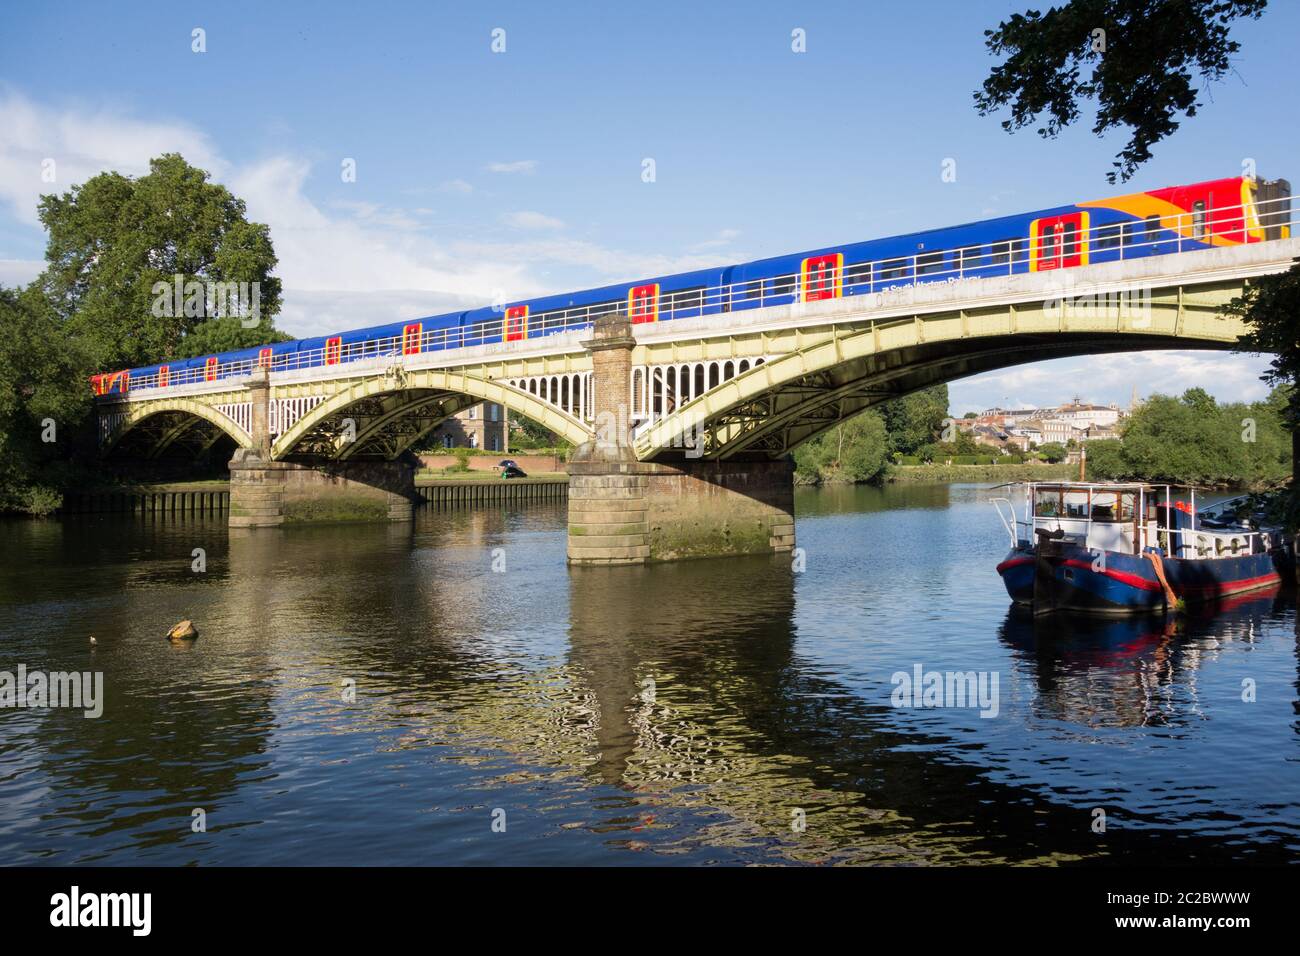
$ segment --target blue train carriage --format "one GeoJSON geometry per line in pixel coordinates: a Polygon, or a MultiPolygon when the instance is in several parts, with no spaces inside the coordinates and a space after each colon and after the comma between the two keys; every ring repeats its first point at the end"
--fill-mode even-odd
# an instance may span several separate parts
{"type": "MultiPolygon", "coordinates": [[[[625,310],[637,324],[806,301],[882,292],[901,285],[1054,270],[1122,259],[1243,244],[1290,237],[1290,184],[1285,180],[1260,181],[1250,177],[1229,177],[869,241],[839,245],[740,264],[531,299],[506,306],[450,313],[253,349],[259,364],[269,356],[275,369],[330,365],[375,355],[405,355],[478,344],[520,341],[587,326],[599,315],[625,310]]],[[[185,381],[210,381],[242,373],[239,362],[251,353],[243,351],[91,376],[95,395],[125,393],[133,384],[165,387],[185,381]]]]}

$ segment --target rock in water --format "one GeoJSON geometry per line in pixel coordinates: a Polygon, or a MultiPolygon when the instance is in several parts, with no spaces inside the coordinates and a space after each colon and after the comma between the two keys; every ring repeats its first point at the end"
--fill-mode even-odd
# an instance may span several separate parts
{"type": "Polygon", "coordinates": [[[183,620],[177,624],[169,631],[167,636],[170,641],[174,643],[190,640],[194,640],[199,637],[199,633],[191,620],[183,620]]]}

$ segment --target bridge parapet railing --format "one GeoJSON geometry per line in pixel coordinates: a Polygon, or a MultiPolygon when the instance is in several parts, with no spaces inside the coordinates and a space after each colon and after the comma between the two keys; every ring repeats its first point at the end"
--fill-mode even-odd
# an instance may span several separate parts
{"type": "MultiPolygon", "coordinates": [[[[1029,237],[1017,237],[954,248],[920,251],[908,256],[840,264],[803,272],[661,293],[655,302],[655,319],[671,320],[847,296],[889,292],[918,284],[997,278],[1027,272],[1032,257],[1039,270],[1062,267],[1067,259],[1083,254],[1107,253],[1107,261],[1180,253],[1234,233],[1260,241],[1271,232],[1278,238],[1290,238],[1297,224],[1290,196],[1244,204],[1239,203],[1172,215],[1154,214],[1141,221],[1095,225],[1055,236],[1049,245],[1032,248],[1029,237]]],[[[616,301],[549,311],[525,317],[526,325],[510,326],[503,306],[500,317],[465,325],[422,331],[418,336],[399,334],[355,343],[340,343],[253,359],[244,359],[129,378],[130,392],[245,378],[261,367],[275,372],[343,365],[362,360],[387,358],[399,364],[422,354],[493,344],[520,345],[557,334],[585,330],[601,315],[627,311],[628,303],[616,301]]]]}

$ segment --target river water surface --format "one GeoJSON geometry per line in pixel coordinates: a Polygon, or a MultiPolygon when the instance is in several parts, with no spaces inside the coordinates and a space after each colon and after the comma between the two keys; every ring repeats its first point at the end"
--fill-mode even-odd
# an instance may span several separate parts
{"type": "Polygon", "coordinates": [[[1242,601],[1211,618],[1074,623],[1033,620],[1012,611],[994,569],[1008,542],[981,486],[949,485],[800,491],[797,503],[801,571],[789,557],[701,561],[645,568],[571,569],[565,565],[565,504],[417,513],[415,523],[228,532],[222,517],[86,516],[0,523],[0,670],[102,671],[106,698],[100,719],[69,710],[0,710],[0,860],[5,863],[208,864],[892,864],[1292,862],[1300,858],[1300,684],[1294,600],[1274,593],[1242,601]],[[996,714],[991,706],[895,707],[895,674],[919,669],[997,678],[996,714]],[[202,637],[190,647],[171,647],[164,633],[183,617],[195,620],[202,637]],[[194,548],[205,550],[206,572],[192,571],[194,548]]]}

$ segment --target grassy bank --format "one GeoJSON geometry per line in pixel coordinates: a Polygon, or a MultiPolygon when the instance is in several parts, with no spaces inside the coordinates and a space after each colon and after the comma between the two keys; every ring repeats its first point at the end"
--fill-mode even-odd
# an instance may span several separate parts
{"type": "Polygon", "coordinates": [[[889,468],[887,480],[891,482],[910,483],[973,482],[979,483],[996,482],[1070,480],[1078,477],[1078,465],[1061,464],[977,465],[948,465],[940,464],[918,465],[896,465],[889,468]]]}

